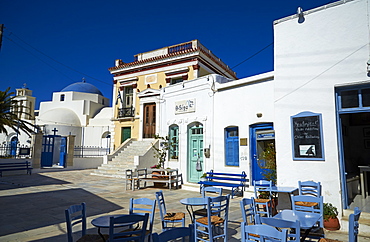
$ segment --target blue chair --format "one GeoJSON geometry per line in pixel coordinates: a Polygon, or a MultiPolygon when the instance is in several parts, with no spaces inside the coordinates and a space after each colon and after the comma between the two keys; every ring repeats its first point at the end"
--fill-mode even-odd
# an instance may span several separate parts
{"type": "Polygon", "coordinates": [[[272,200],[271,202],[272,194],[271,192],[272,188],[272,181],[263,180],[259,180],[257,181],[253,181],[254,190],[255,198],[254,200],[255,204],[255,214],[258,214],[270,217],[272,216],[272,200]],[[260,192],[267,194],[269,198],[259,198],[259,193],[262,193],[260,192]]]}
{"type": "Polygon", "coordinates": [[[289,240],[290,240],[300,241],[300,223],[298,220],[294,221],[268,217],[262,217],[258,215],[256,215],[256,224],[265,224],[276,228],[283,229],[287,229],[288,233],[288,236],[289,240]]]}
{"type": "Polygon", "coordinates": [[[241,239],[242,242],[251,242],[260,241],[262,242],[266,241],[281,242],[286,242],[288,237],[287,234],[288,234],[286,229],[283,229],[280,231],[273,227],[268,225],[259,224],[253,225],[248,225],[244,222],[242,222],[241,225],[241,230],[242,234],[241,239]]]}
{"type": "Polygon", "coordinates": [[[131,198],[130,200],[129,211],[130,214],[139,214],[143,215],[146,213],[150,214],[149,215],[149,224],[147,228],[146,226],[146,235],[149,239],[150,242],[150,237],[152,233],[155,211],[156,204],[156,200],[152,200],[147,198],[141,198],[135,199],[131,198]]]}
{"type": "Polygon", "coordinates": [[[162,231],[164,231],[170,228],[174,227],[174,223],[182,223],[182,227],[185,227],[185,213],[181,212],[171,213],[167,213],[164,197],[162,190],[158,191],[160,192],[156,192],[156,199],[159,207],[161,220],[162,226],[162,231]],[[172,224],[172,226],[169,226],[167,225],[172,224]]]}
{"type": "Polygon", "coordinates": [[[152,241],[155,242],[161,242],[173,240],[182,238],[183,239],[189,238],[188,239],[187,241],[194,241],[194,237],[193,239],[194,234],[193,230],[194,226],[191,224],[189,224],[189,227],[179,227],[171,228],[159,234],[157,233],[153,233],[152,237],[152,241]]]}
{"type": "Polygon", "coordinates": [[[355,207],[354,212],[353,214],[350,214],[349,219],[349,242],[357,242],[357,238],[359,227],[359,221],[358,223],[361,214],[361,210],[357,207],[355,207]]]}
{"type": "Polygon", "coordinates": [[[255,208],[254,199],[253,197],[249,199],[247,198],[243,198],[240,202],[240,206],[243,219],[243,223],[244,222],[250,225],[253,224],[255,224],[255,208]]]}
{"type": "Polygon", "coordinates": [[[214,241],[218,239],[223,239],[223,241],[227,241],[228,235],[227,237],[229,205],[230,195],[228,194],[227,196],[207,197],[207,217],[197,218],[194,223],[194,236],[196,241],[200,240],[205,241],[207,240],[204,238],[208,238],[208,241],[214,241]]]}
{"type": "MultiPolygon", "coordinates": [[[[81,224],[82,230],[81,229],[82,237],[78,240],[87,241],[97,241],[103,239],[97,234],[86,234],[86,205],[83,201],[83,203],[71,206],[65,210],[65,214],[67,231],[68,242],[73,242],[73,231],[72,229],[74,225],[81,224]]],[[[107,238],[108,238],[108,235],[103,235],[107,238]]]]}
{"type": "MultiPolygon", "coordinates": [[[[222,193],[223,191],[221,187],[214,187],[210,186],[204,187],[204,185],[201,189],[202,197],[205,197],[211,195],[209,194],[214,194],[217,196],[222,196],[222,193]]],[[[202,209],[200,209],[193,211],[193,215],[196,216],[200,216],[204,217],[207,216],[207,209],[205,205],[202,209]]]]}
{"type": "Polygon", "coordinates": [[[113,217],[115,216],[110,217],[109,238],[109,242],[118,241],[131,241],[144,242],[146,237],[146,229],[148,221],[149,216],[148,212],[144,214],[136,214],[124,215],[117,217],[113,217]],[[126,224],[124,223],[131,224],[135,224],[136,229],[132,229],[123,231],[116,233],[114,232],[115,224],[126,224]]]}
{"type": "Polygon", "coordinates": [[[317,197],[321,196],[321,184],[320,182],[308,181],[298,181],[299,195],[307,195],[317,197]]]}

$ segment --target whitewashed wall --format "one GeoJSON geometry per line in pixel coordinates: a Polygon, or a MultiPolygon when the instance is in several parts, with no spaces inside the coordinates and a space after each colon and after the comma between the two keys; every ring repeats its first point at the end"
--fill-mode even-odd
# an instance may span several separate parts
{"type": "Polygon", "coordinates": [[[303,22],[299,24],[297,16],[276,21],[274,26],[275,92],[275,119],[278,185],[297,186],[297,180],[313,180],[322,182],[323,192],[326,202],[331,202],[341,210],[339,162],[335,102],[335,86],[352,83],[369,81],[366,70],[369,53],[368,5],[366,0],[355,0],[331,7],[324,7],[305,13],[303,22]],[[292,161],[292,145],[290,117],[303,111],[309,111],[322,114],[323,137],[325,154],[325,161],[292,161]]]}

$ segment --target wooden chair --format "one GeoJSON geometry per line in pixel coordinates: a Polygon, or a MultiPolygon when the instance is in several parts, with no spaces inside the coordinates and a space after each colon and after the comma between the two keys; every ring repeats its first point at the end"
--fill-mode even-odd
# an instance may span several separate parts
{"type": "Polygon", "coordinates": [[[169,229],[174,227],[174,223],[182,223],[182,227],[185,227],[185,213],[182,212],[170,213],[167,212],[165,203],[164,196],[162,190],[158,191],[160,192],[156,192],[156,198],[160,212],[161,221],[162,225],[162,231],[165,231],[169,229]],[[170,224],[172,224],[172,226],[167,226],[170,224]]]}
{"type": "MultiPolygon", "coordinates": [[[[202,187],[202,197],[206,198],[205,197],[210,195],[213,194],[217,196],[222,196],[222,188],[218,187],[215,187],[209,186],[207,187],[202,187]]],[[[194,216],[200,216],[204,217],[207,216],[207,208],[205,205],[203,208],[196,210],[193,213],[194,216]]]]}
{"type": "Polygon", "coordinates": [[[306,195],[310,196],[319,197],[321,196],[321,184],[320,182],[308,181],[298,181],[299,195],[306,195]]]}
{"type": "Polygon", "coordinates": [[[243,198],[240,202],[240,206],[243,219],[243,223],[244,222],[250,225],[255,224],[255,208],[254,199],[253,197],[249,199],[247,198],[243,198]]]}
{"type": "Polygon", "coordinates": [[[300,223],[298,220],[294,221],[268,217],[261,217],[258,215],[256,215],[256,224],[265,224],[279,229],[279,230],[283,229],[287,229],[288,233],[287,237],[288,235],[289,240],[293,240],[299,242],[300,240],[300,223]]]}
{"type": "MultiPolygon", "coordinates": [[[[77,240],[78,242],[87,241],[103,241],[100,235],[96,234],[86,234],[86,205],[83,201],[83,203],[71,206],[65,210],[65,214],[67,231],[68,242],[73,242],[73,231],[72,229],[74,225],[81,224],[82,228],[81,233],[82,233],[82,237],[81,237],[77,240]]],[[[108,236],[109,235],[104,235],[107,240],[108,236]]]]}
{"type": "Polygon", "coordinates": [[[150,241],[150,237],[152,233],[155,211],[156,204],[156,200],[152,200],[148,198],[141,198],[135,199],[131,198],[130,200],[129,211],[130,214],[139,214],[144,215],[142,214],[148,213],[149,215],[149,223],[147,227],[146,228],[146,237],[148,237],[148,241],[150,241]]]}
{"type": "Polygon", "coordinates": [[[254,200],[255,204],[255,214],[258,214],[270,217],[272,216],[272,200],[271,202],[272,195],[271,191],[272,187],[272,181],[262,180],[258,180],[260,181],[253,181],[254,190],[255,198],[254,200]],[[267,193],[267,194],[269,198],[259,198],[259,193],[261,193],[262,192],[267,193]]]}
{"type": "Polygon", "coordinates": [[[113,217],[115,216],[110,217],[109,238],[109,242],[118,241],[131,241],[144,242],[146,237],[146,229],[148,221],[149,216],[148,212],[144,214],[134,214],[124,215],[117,217],[113,217]],[[127,230],[116,233],[114,232],[115,226],[115,224],[123,224],[125,223],[130,224],[134,223],[137,228],[135,229],[127,230]]]}
{"type": "MultiPolygon", "coordinates": [[[[349,239],[348,237],[348,242],[356,242],[358,241],[357,238],[359,231],[359,221],[358,223],[361,214],[361,210],[357,207],[355,207],[354,212],[353,214],[350,214],[349,219],[349,228],[348,233],[349,239]]],[[[319,242],[341,242],[338,240],[329,239],[325,238],[321,238],[319,242]]]]}
{"type": "Polygon", "coordinates": [[[244,222],[242,222],[241,226],[241,230],[242,234],[241,239],[242,242],[268,241],[279,242],[286,242],[288,237],[287,234],[288,234],[286,229],[283,229],[280,231],[273,227],[268,225],[259,224],[253,225],[248,225],[244,222]]]}
{"type": "Polygon", "coordinates": [[[318,197],[303,195],[296,195],[298,196],[291,195],[292,206],[292,210],[297,211],[307,212],[320,214],[321,218],[313,229],[307,237],[310,238],[319,239],[323,237],[325,237],[323,229],[323,198],[322,196],[318,197]],[[310,206],[300,205],[303,204],[317,204],[314,206],[310,206]]]}
{"type": "Polygon", "coordinates": [[[187,241],[194,241],[193,235],[194,237],[194,231],[193,233],[194,226],[191,224],[189,224],[189,227],[179,227],[171,228],[159,234],[157,233],[153,233],[152,236],[152,241],[155,242],[161,242],[173,240],[182,238],[183,239],[189,238],[188,239],[187,241]]]}
{"type": "Polygon", "coordinates": [[[228,237],[227,231],[228,227],[228,219],[229,205],[230,195],[228,194],[227,196],[207,197],[207,217],[202,217],[195,220],[194,225],[194,236],[196,240],[206,241],[205,238],[208,238],[209,241],[212,241],[220,239],[226,242],[228,237]]]}

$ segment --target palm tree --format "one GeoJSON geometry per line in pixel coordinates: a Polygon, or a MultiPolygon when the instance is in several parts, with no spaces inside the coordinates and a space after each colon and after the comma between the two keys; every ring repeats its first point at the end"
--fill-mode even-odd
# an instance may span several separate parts
{"type": "Polygon", "coordinates": [[[23,107],[19,104],[17,100],[15,100],[14,92],[10,92],[10,86],[4,91],[0,91],[0,133],[4,133],[8,135],[7,127],[10,128],[19,134],[20,130],[24,131],[28,135],[34,133],[34,128],[37,127],[33,124],[20,118],[23,115],[28,116],[32,116],[27,112],[23,111],[23,107]]]}

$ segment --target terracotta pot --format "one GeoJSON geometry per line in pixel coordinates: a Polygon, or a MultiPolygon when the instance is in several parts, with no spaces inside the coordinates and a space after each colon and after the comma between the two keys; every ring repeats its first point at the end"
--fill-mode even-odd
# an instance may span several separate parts
{"type": "Polygon", "coordinates": [[[330,218],[327,220],[324,219],[324,228],[331,231],[335,230],[339,230],[340,229],[340,225],[339,220],[336,216],[336,218],[330,218]]]}

